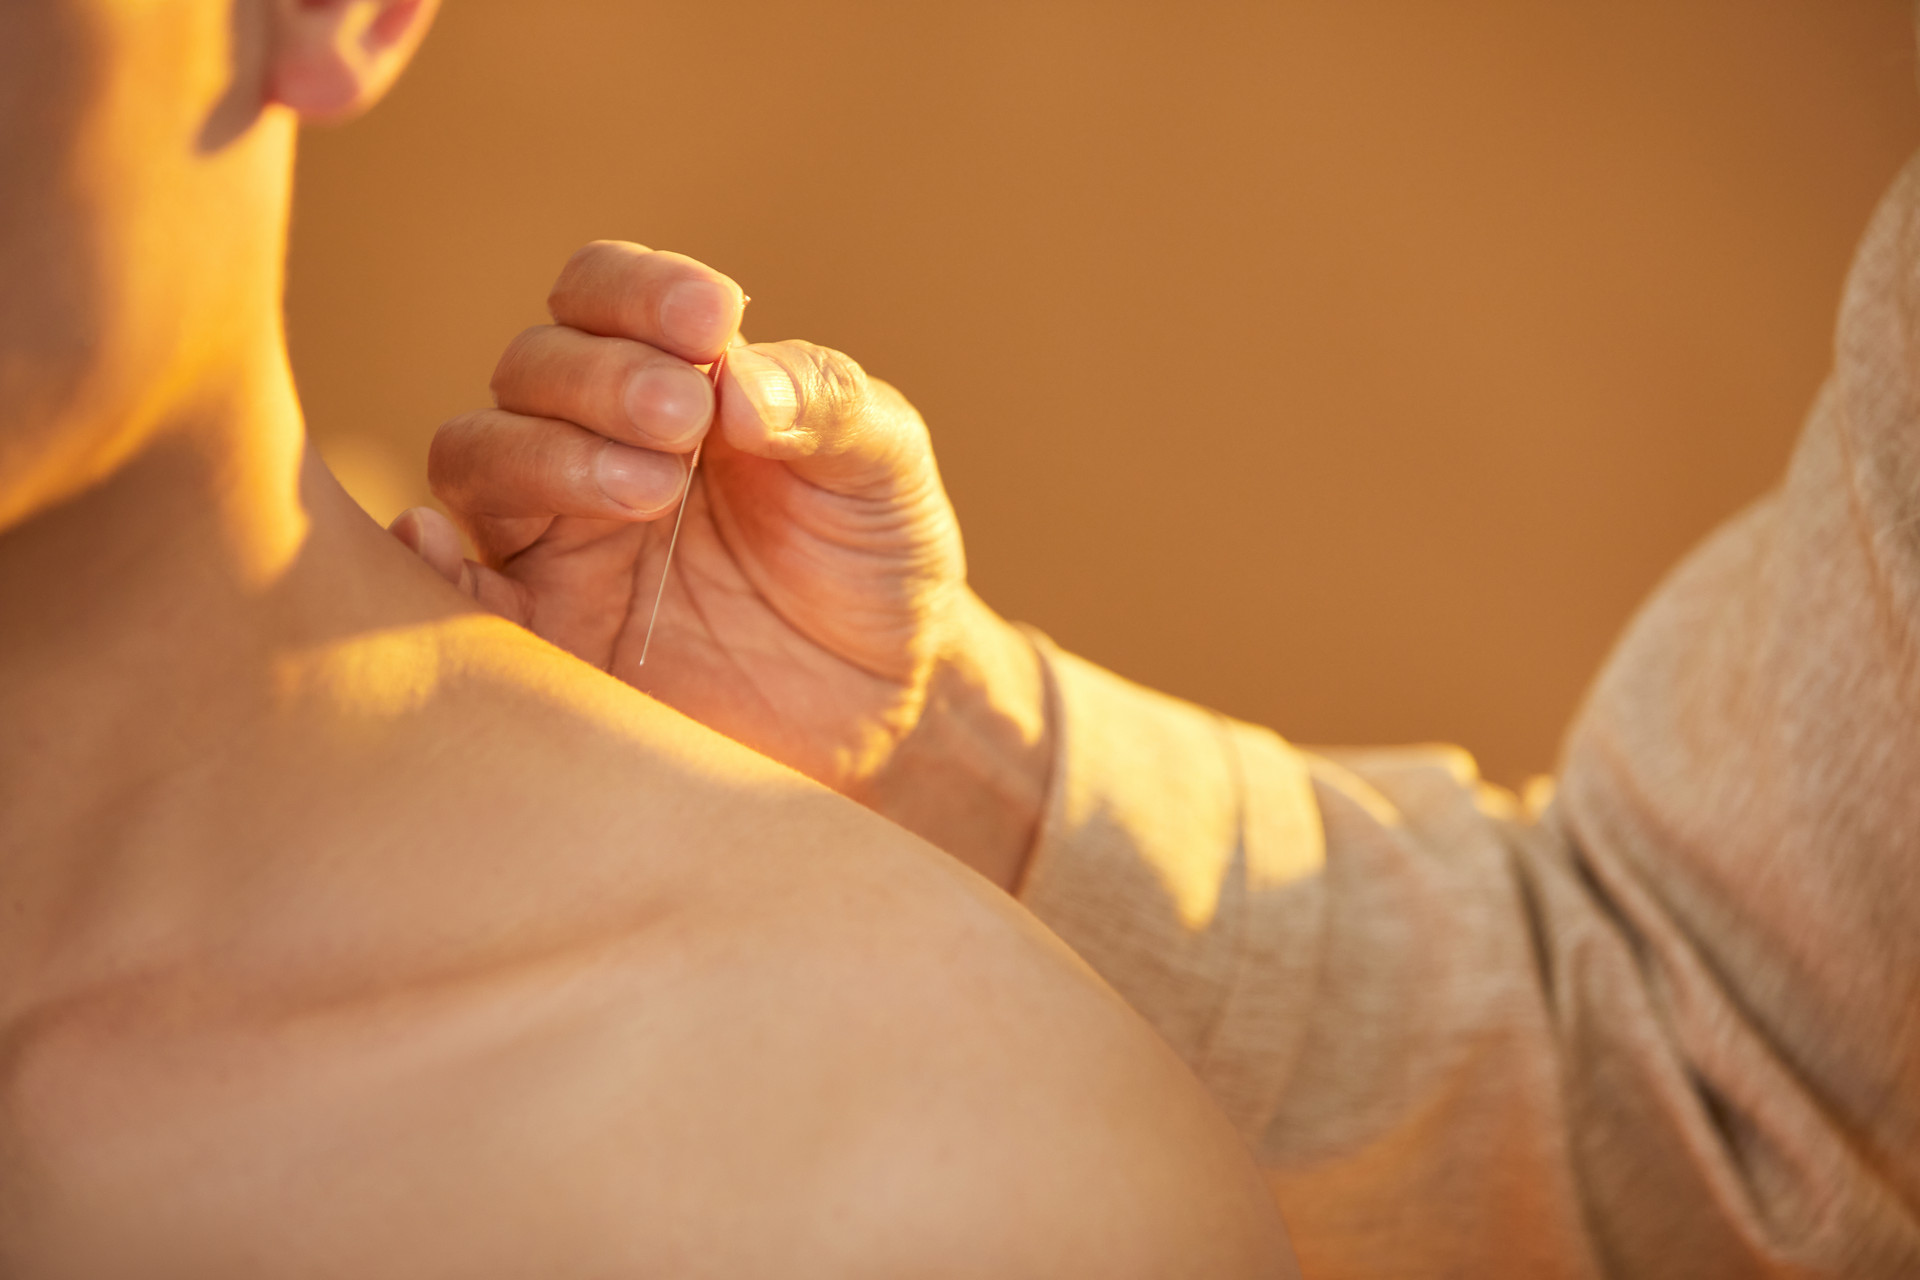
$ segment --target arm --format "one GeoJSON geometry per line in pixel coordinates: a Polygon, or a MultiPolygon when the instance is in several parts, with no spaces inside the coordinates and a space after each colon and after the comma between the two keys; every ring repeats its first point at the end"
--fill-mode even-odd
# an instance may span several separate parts
{"type": "Polygon", "coordinates": [[[1478,783],[1464,754],[1437,750],[1310,756],[1265,733],[1133,686],[1041,642],[1053,714],[1005,625],[978,624],[998,662],[950,660],[917,740],[956,746],[902,757],[931,806],[906,820],[1011,888],[1155,1024],[1254,1143],[1288,1214],[1307,1274],[1908,1275],[1920,1266],[1920,865],[1912,832],[1920,831],[1920,539],[1920,416],[1915,379],[1916,180],[1909,174],[1878,217],[1849,289],[1837,364],[1783,487],[1703,547],[1652,600],[1609,665],[1570,738],[1558,800],[1538,816],[1478,783]],[[1035,765],[1034,744],[1051,737],[1052,760],[1035,765]]]}
{"type": "Polygon", "coordinates": [[[1785,485],[1697,551],[1648,604],[1608,666],[1570,737],[1557,799],[1536,817],[1478,783],[1465,756],[1440,750],[1309,756],[1264,733],[1131,686],[1076,659],[1051,652],[1058,743],[1051,797],[1021,897],[1163,1031],[1256,1146],[1289,1218],[1308,1275],[1920,1275],[1920,749],[1920,537],[1920,387],[1916,387],[1920,182],[1911,169],[1878,216],[1849,286],[1834,377],[1820,397],[1785,485]]]}
{"type": "Polygon", "coordinates": [[[1477,781],[1464,755],[1443,751],[1310,756],[1272,736],[1139,688],[1020,636],[961,591],[924,619],[913,717],[877,769],[837,784],[1011,887],[1162,1032],[1255,1146],[1288,1215],[1308,1274],[1667,1275],[1905,1274],[1920,1268],[1919,1075],[1920,902],[1910,833],[1920,828],[1915,682],[1912,494],[1920,492],[1905,264],[1917,260],[1909,180],[1882,214],[1851,285],[1838,374],[1820,404],[1787,488],[1707,547],[1661,592],[1614,660],[1572,738],[1559,800],[1535,820],[1477,781]]]}
{"type": "Polygon", "coordinates": [[[1783,498],[1767,503],[1708,547],[1656,600],[1610,669],[1573,738],[1560,798],[1535,821],[1476,780],[1463,754],[1436,750],[1310,756],[1265,733],[1140,689],[1067,655],[1049,652],[1058,714],[1054,788],[1021,897],[1163,1033],[1254,1145],[1289,1221],[1307,1275],[1911,1275],[1920,1257],[1913,1206],[1915,981],[1914,760],[1894,753],[1917,708],[1890,686],[1903,666],[1865,635],[1785,636],[1749,614],[1784,545],[1805,547],[1803,566],[1774,589],[1814,608],[1787,618],[1873,620],[1874,592],[1845,572],[1847,523],[1795,528],[1797,513],[1844,510],[1829,398],[1783,498]],[[1872,692],[1864,703],[1835,697],[1834,682],[1872,692]],[[1770,706],[1741,696],[1741,687],[1780,691],[1770,706]]]}
{"type": "Polygon", "coordinates": [[[1049,675],[1036,646],[968,591],[943,632],[929,680],[926,706],[916,724],[877,774],[854,794],[858,800],[942,848],[1004,890],[1013,890],[1021,881],[1040,828],[1057,750],[1056,715],[1048,710],[1049,675]]]}

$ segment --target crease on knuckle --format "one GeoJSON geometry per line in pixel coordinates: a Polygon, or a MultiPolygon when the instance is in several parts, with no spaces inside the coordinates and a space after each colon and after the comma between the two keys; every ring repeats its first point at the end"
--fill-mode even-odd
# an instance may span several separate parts
{"type": "Polygon", "coordinates": [[[639,373],[651,363],[642,353],[630,346],[608,346],[596,349],[570,373],[567,403],[580,406],[616,425],[625,425],[630,417],[626,401],[627,389],[639,373]]]}
{"type": "Polygon", "coordinates": [[[808,366],[805,384],[798,388],[801,397],[799,426],[816,431],[837,423],[850,423],[864,416],[872,406],[874,397],[871,380],[857,361],[841,352],[811,343],[796,343],[808,366]]]}
{"type": "Polygon", "coordinates": [[[556,450],[530,462],[531,467],[540,469],[547,477],[553,495],[565,494],[600,495],[602,491],[598,477],[599,460],[611,449],[618,447],[612,440],[575,438],[569,441],[570,447],[556,450]]]}

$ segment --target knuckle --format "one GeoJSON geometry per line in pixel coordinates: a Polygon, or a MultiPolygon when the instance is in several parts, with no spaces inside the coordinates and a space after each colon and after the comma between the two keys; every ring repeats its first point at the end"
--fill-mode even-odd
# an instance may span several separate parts
{"type": "Polygon", "coordinates": [[[627,420],[626,395],[634,376],[660,359],[656,353],[641,344],[620,339],[598,338],[571,344],[564,359],[557,359],[547,372],[543,394],[543,412],[597,429],[618,428],[627,420]]]}
{"type": "Polygon", "coordinates": [[[604,252],[605,241],[594,241],[576,250],[567,258],[549,291],[546,301],[549,313],[557,318],[565,312],[570,297],[577,287],[581,277],[589,272],[591,266],[604,252]]]}
{"type": "Polygon", "coordinates": [[[528,470],[541,474],[543,480],[553,491],[570,494],[593,494],[598,492],[597,468],[602,454],[620,447],[609,441],[569,438],[564,446],[547,452],[543,460],[528,470]]]}
{"type": "Polygon", "coordinates": [[[620,240],[603,239],[592,241],[576,250],[568,257],[548,294],[547,305],[549,313],[557,317],[568,312],[577,293],[584,289],[591,289],[595,281],[602,279],[622,262],[638,258],[649,251],[643,246],[620,240]]]}
{"type": "Polygon", "coordinates": [[[494,369],[489,386],[497,401],[505,390],[511,390],[512,384],[520,375],[552,326],[533,326],[517,334],[509,341],[494,369]]]}
{"type": "Polygon", "coordinates": [[[635,342],[612,340],[593,345],[587,353],[578,374],[592,391],[613,396],[617,402],[629,379],[643,370],[661,361],[660,356],[650,348],[635,342]]]}
{"type": "Polygon", "coordinates": [[[843,352],[808,342],[794,343],[805,367],[808,386],[803,388],[803,402],[810,411],[819,411],[830,417],[843,418],[860,415],[870,406],[873,396],[872,382],[860,364],[843,352]]]}
{"type": "Polygon", "coordinates": [[[630,242],[614,239],[599,239],[589,242],[571,255],[563,272],[563,279],[565,274],[582,270],[599,269],[640,256],[647,252],[643,247],[630,242]]]}

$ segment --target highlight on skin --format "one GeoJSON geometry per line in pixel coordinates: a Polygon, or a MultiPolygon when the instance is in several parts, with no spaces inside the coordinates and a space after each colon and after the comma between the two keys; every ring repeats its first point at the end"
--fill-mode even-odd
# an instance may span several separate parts
{"type": "Polygon", "coordinates": [[[899,1274],[936,1262],[960,1275],[1293,1275],[1277,1213],[1242,1143],[1181,1062],[1047,932],[942,852],[480,607],[359,510],[307,445],[278,315],[296,124],[364,109],[394,80],[432,11],[414,0],[46,0],[0,15],[0,562],[0,1066],[0,1272],[12,1277],[173,1274],[224,1280],[257,1274],[262,1256],[304,1274],[899,1274]]]}

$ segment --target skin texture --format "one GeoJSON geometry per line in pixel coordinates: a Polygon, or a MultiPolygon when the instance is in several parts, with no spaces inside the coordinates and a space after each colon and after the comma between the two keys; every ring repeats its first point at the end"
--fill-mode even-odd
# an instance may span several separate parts
{"type": "Polygon", "coordinates": [[[500,596],[546,638],[831,785],[863,779],[918,715],[930,656],[925,635],[964,581],[957,534],[917,418],[898,395],[837,354],[799,343],[734,348],[717,395],[692,363],[714,361],[739,325],[742,295],[736,284],[678,256],[604,241],[585,248],[566,265],[549,301],[558,323],[522,333],[503,356],[493,382],[499,407],[447,423],[430,457],[435,484],[457,504],[488,563],[502,567],[500,596]],[[648,670],[636,665],[664,559],[665,530],[634,519],[671,511],[685,480],[682,458],[647,445],[689,450],[720,409],[684,525],[673,606],[665,615],[648,670]],[[503,491],[487,483],[493,473],[465,466],[476,442],[515,456],[524,485],[503,491]],[[803,394],[810,411],[878,423],[872,430],[823,433],[793,413],[803,394]],[[795,703],[841,710],[800,730],[776,708],[795,703]]]}
{"type": "Polygon", "coordinates": [[[465,561],[456,529],[429,507],[396,519],[392,531],[474,599],[707,725],[855,798],[943,847],[1003,888],[1015,885],[1037,828],[1053,749],[1038,664],[1029,644],[967,589],[959,526],[937,472],[925,423],[900,393],[839,352],[801,341],[747,345],[738,335],[744,296],[736,282],[688,258],[619,242],[595,242],[565,264],[548,299],[555,323],[525,331],[505,351],[493,378],[496,407],[455,418],[438,431],[430,456],[431,482],[481,556],[465,561]],[[687,493],[686,516],[647,665],[637,665],[691,451],[704,438],[704,458],[687,493]],[[726,367],[710,391],[701,372],[732,340],[726,367]]]}
{"type": "Polygon", "coordinates": [[[0,256],[14,285],[0,301],[0,1242],[7,1277],[858,1276],[1269,1276],[1292,1274],[1283,1235],[1244,1150],[1168,1050],[1055,941],[975,877],[884,821],[482,610],[365,519],[306,448],[280,336],[278,298],[295,121],[363,109],[398,73],[431,12],[410,4],[47,1],[0,10],[0,256]]]}

